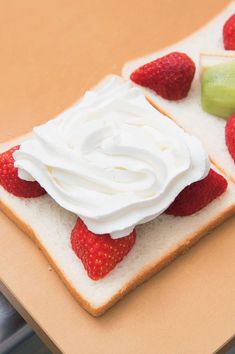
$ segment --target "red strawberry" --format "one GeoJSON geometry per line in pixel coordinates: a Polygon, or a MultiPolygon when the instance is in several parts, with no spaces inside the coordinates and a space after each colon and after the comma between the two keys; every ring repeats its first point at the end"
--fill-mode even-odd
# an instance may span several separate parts
{"type": "Polygon", "coordinates": [[[112,239],[109,234],[97,235],[88,230],[86,226],[81,219],[78,218],[75,226],[71,234],[71,242],[72,248],[75,253],[81,260],[87,272],[89,277],[94,280],[97,280],[102,278],[110,272],[129,252],[132,248],[135,242],[136,236],[135,230],[129,235],[125,237],[117,239],[112,239]]]}
{"type": "Polygon", "coordinates": [[[190,89],[191,85],[195,72],[195,65],[193,61],[186,54],[178,52],[173,52],[153,61],[146,64],[142,66],[133,72],[130,77],[132,81],[142,86],[147,87],[155,91],[159,95],[166,99],[171,100],[178,100],[186,97],[190,89]]]}
{"type": "Polygon", "coordinates": [[[193,214],[206,206],[216,198],[220,196],[227,188],[227,182],[225,178],[210,168],[209,174],[202,180],[194,183],[188,186],[178,195],[173,203],[169,207],[164,213],[177,216],[185,216],[193,214]]]}
{"type": "Polygon", "coordinates": [[[223,34],[224,48],[227,50],[235,50],[235,14],[233,14],[225,23],[223,29],[223,34]]]}
{"type": "Polygon", "coordinates": [[[232,114],[228,120],[227,121],[225,129],[225,137],[227,146],[230,154],[235,162],[235,114],[232,114]]]}
{"type": "Polygon", "coordinates": [[[0,154],[0,185],[10,193],[18,197],[31,198],[40,196],[46,193],[44,189],[40,186],[38,182],[24,181],[18,177],[18,169],[14,167],[14,162],[13,153],[21,147],[18,145],[0,154]]]}

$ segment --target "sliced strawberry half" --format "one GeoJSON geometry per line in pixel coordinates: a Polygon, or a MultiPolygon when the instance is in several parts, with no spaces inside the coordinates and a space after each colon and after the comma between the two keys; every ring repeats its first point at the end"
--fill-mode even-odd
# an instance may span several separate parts
{"type": "Polygon", "coordinates": [[[233,14],[225,23],[223,27],[223,36],[224,48],[227,50],[235,50],[235,14],[233,14]]]}
{"type": "Polygon", "coordinates": [[[129,252],[132,248],[135,242],[136,238],[136,232],[134,231],[128,236],[117,239],[112,239],[109,234],[97,235],[88,230],[88,229],[82,220],[78,218],[75,226],[71,234],[71,242],[72,248],[78,258],[80,258],[87,272],[89,277],[94,280],[100,279],[107,275],[129,252]]]}
{"type": "Polygon", "coordinates": [[[131,74],[130,79],[134,82],[142,86],[147,87],[155,91],[159,95],[166,99],[171,100],[178,100],[186,97],[190,89],[191,85],[195,72],[195,65],[191,58],[184,53],[177,52],[173,52],[146,64],[142,66],[137,69],[131,74]]]}
{"type": "Polygon", "coordinates": [[[10,193],[18,197],[29,198],[33,198],[38,197],[46,193],[44,189],[40,186],[38,182],[34,181],[33,182],[29,181],[24,181],[18,177],[18,169],[14,167],[14,160],[13,153],[21,147],[18,145],[0,154],[0,185],[6,190],[10,193]]]}
{"type": "Polygon", "coordinates": [[[227,121],[225,129],[225,138],[227,147],[230,154],[234,161],[235,163],[235,114],[232,114],[228,120],[227,121]]]}
{"type": "Polygon", "coordinates": [[[209,174],[204,179],[194,183],[188,186],[177,196],[175,200],[168,208],[165,212],[167,214],[177,216],[186,216],[191,215],[195,213],[205,207],[215,199],[225,192],[227,186],[227,182],[225,178],[216,172],[212,169],[210,169],[209,174]]]}

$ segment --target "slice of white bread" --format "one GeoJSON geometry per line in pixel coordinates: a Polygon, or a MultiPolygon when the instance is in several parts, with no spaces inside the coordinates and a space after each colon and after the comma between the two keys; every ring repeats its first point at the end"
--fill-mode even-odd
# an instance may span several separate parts
{"type": "MultiPolygon", "coordinates": [[[[97,316],[103,313],[132,289],[146,280],[155,273],[160,270],[191,246],[210,230],[223,221],[235,212],[235,190],[233,182],[229,182],[227,191],[220,197],[205,208],[192,216],[184,217],[177,217],[162,215],[153,221],[137,227],[137,236],[136,243],[131,251],[115,269],[103,279],[98,281],[91,280],[87,275],[80,260],[75,255],[70,246],[70,234],[76,220],[76,216],[62,208],[47,195],[33,199],[17,198],[0,187],[0,209],[4,212],[27,234],[33,239],[74,296],[85,309],[93,315],[97,316]]],[[[24,137],[0,146],[0,151],[4,151],[25,139],[24,137]]]]}
{"type": "Polygon", "coordinates": [[[235,164],[226,147],[224,130],[226,122],[224,119],[213,116],[207,113],[202,110],[200,101],[201,95],[201,91],[199,75],[199,53],[202,51],[210,52],[209,51],[223,50],[222,29],[225,22],[235,11],[235,2],[232,2],[224,11],[204,27],[185,39],[162,50],[138,59],[129,62],[124,65],[122,73],[125,78],[129,78],[131,73],[140,66],[173,51],[177,51],[184,52],[190,56],[194,61],[196,65],[196,72],[189,95],[185,99],[178,101],[169,101],[160,97],[151,90],[143,88],[145,94],[153,103],[158,109],[169,116],[188,132],[200,138],[209,154],[211,159],[217,167],[235,182],[235,164]]]}

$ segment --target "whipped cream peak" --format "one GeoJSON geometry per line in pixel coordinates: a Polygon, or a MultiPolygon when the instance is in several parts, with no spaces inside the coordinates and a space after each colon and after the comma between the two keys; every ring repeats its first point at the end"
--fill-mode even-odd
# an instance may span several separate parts
{"type": "Polygon", "coordinates": [[[209,160],[200,141],[195,137],[187,134],[172,121],[156,110],[146,99],[141,90],[118,76],[111,75],[92,91],[88,91],[79,102],[56,118],[34,129],[32,138],[22,143],[20,149],[14,153],[15,166],[19,168],[19,177],[28,180],[36,179],[52,198],[64,208],[78,215],[92,232],[99,234],[110,233],[114,239],[128,235],[136,225],[144,223],[151,220],[164,212],[182,190],[188,185],[205,177],[209,171],[209,160]]]}

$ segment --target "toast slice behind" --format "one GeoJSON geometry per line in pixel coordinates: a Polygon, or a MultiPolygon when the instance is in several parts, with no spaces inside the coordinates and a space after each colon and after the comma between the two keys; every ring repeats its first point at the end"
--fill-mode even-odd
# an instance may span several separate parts
{"type": "MultiPolygon", "coordinates": [[[[28,199],[18,198],[10,194],[0,186],[0,209],[20,227],[36,244],[42,251],[50,263],[73,295],[84,308],[94,316],[99,316],[132,289],[146,280],[155,273],[160,270],[200,239],[204,235],[235,212],[235,190],[233,182],[229,182],[227,191],[220,197],[205,208],[191,216],[183,217],[175,217],[164,214],[152,221],[138,227],[136,243],[128,255],[116,267],[111,273],[101,280],[93,281],[87,275],[80,260],[74,254],[70,245],[70,234],[76,221],[76,216],[62,208],[49,196],[45,195],[38,198],[28,199]]],[[[16,140],[0,145],[0,151],[5,151],[10,147],[20,143],[25,138],[23,137],[16,140]]]]}
{"type": "Polygon", "coordinates": [[[140,66],[173,51],[184,52],[192,58],[196,66],[196,72],[189,95],[185,99],[178,101],[169,101],[154,93],[154,91],[144,88],[142,88],[145,94],[157,109],[171,118],[187,132],[198,137],[202,141],[214,164],[233,181],[235,182],[235,164],[227,149],[225,141],[225,133],[224,133],[226,121],[222,118],[210,115],[202,110],[200,101],[201,97],[201,91],[199,75],[199,54],[201,51],[206,52],[210,51],[223,50],[222,29],[225,22],[235,11],[235,0],[228,7],[204,27],[187,38],[164,49],[143,57],[131,61],[125,64],[123,68],[122,73],[125,78],[129,78],[131,73],[140,66]]]}

